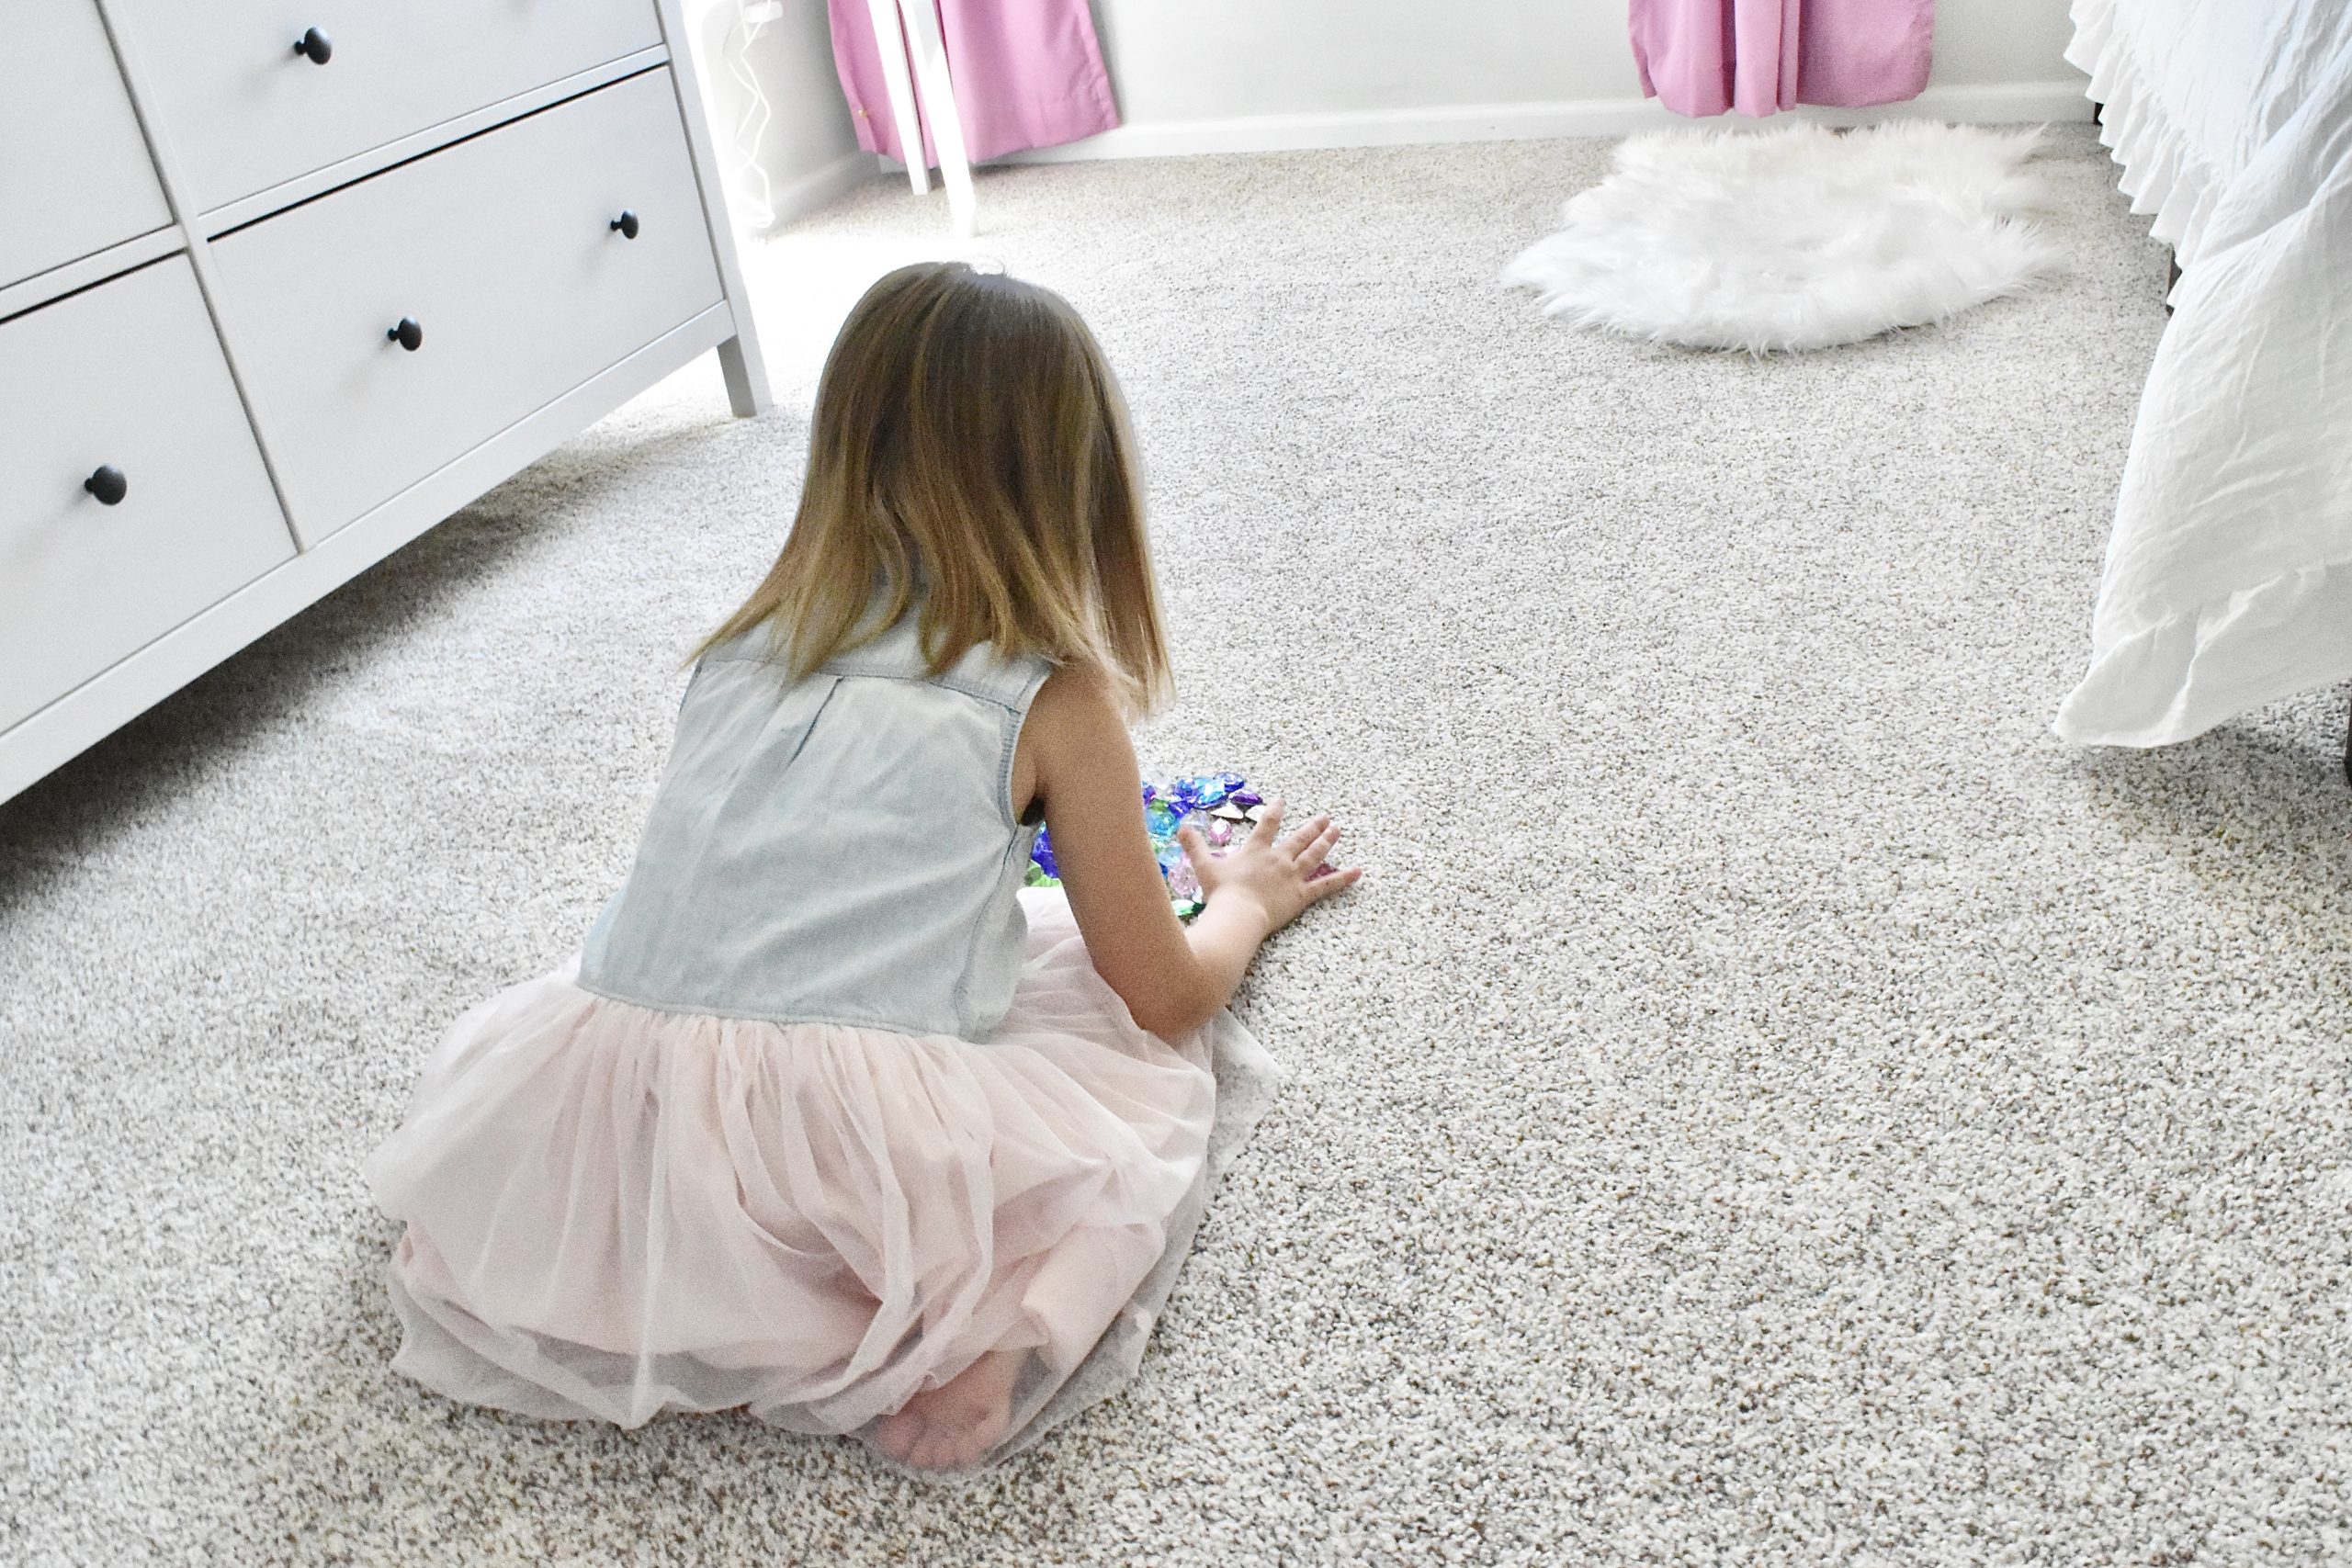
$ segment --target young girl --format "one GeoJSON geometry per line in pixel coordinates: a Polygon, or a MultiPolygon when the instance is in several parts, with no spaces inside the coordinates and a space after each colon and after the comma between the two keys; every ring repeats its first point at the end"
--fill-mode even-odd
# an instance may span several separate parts
{"type": "Polygon", "coordinates": [[[633,870],[565,970],[507,990],[461,1017],[426,1066],[405,1123],[364,1167],[380,1208],[407,1225],[390,1273],[404,1338],[394,1366],[444,1394],[534,1415],[639,1424],[662,1412],[736,1408],[801,1432],[858,1434],[909,1466],[957,1471],[1002,1457],[1131,1371],[1200,1217],[1216,1096],[1212,1057],[1245,1075],[1265,1059],[1223,1007],[1264,938],[1359,874],[1318,874],[1340,832],[1322,817],[1278,838],[1281,807],[1221,859],[1186,838],[1207,906],[1188,931],[1175,919],[1145,830],[1126,720],[1162,696],[1170,675],[1122,400],[1091,333],[1056,294],[944,263],[906,267],[878,281],[845,321],[820,381],[806,486],[790,537],[759,589],[703,645],[633,870]],[[1038,822],[1049,827],[1068,895],[1021,890],[1038,822]]]}

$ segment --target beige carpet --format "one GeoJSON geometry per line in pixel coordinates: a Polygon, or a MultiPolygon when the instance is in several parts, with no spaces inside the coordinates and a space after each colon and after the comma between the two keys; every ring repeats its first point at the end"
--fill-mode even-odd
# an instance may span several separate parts
{"type": "Polygon", "coordinates": [[[983,247],[1076,299],[1127,378],[1146,448],[1183,695],[1143,745],[1164,766],[1236,766],[1348,821],[1371,880],[1275,943],[1240,1005],[1295,1077],[1222,1192],[1135,1386],[969,1495],[898,1479],[849,1449],[714,1417],[617,1433],[458,1409],[392,1377],[379,1265],[391,1238],[355,1176],[441,1026],[488,990],[560,961],[621,871],[662,754],[684,648],[757,576],[790,509],[816,356],[856,287],[944,231],[942,211],[878,183],[757,259],[783,409],[739,425],[700,368],[596,429],[0,812],[0,1559],[28,1563],[2337,1563],[2346,1559],[2352,799],[2335,771],[2345,694],[2319,693],[2160,755],[2078,754],[2045,730],[2082,663],[2108,510],[2161,315],[2162,265],[2086,133],[2062,129],[2048,160],[2070,272],[2046,290],[1916,333],[1787,362],[1697,355],[1566,332],[1495,276],[1605,164],[1601,143],[1552,142],[1028,168],[983,175],[983,247]]]}

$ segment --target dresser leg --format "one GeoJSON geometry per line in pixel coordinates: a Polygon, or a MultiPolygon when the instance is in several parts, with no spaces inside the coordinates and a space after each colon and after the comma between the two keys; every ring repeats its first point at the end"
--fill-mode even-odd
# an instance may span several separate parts
{"type": "Polygon", "coordinates": [[[2348,785],[2352,785],[2352,712],[2347,712],[2347,727],[2344,765],[2345,776],[2348,785]]]}
{"type": "Polygon", "coordinates": [[[717,347],[731,409],[738,417],[751,418],[765,412],[771,406],[772,397],[763,367],[755,346],[740,336],[727,339],[717,347]]]}

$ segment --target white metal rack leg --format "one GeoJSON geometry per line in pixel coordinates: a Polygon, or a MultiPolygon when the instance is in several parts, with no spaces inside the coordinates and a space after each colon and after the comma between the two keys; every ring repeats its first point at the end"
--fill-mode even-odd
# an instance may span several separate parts
{"type": "Polygon", "coordinates": [[[926,194],[929,186],[922,134],[927,127],[938,154],[955,230],[962,237],[976,232],[977,209],[967,144],[956,99],[940,23],[933,0],[867,0],[890,103],[913,192],[926,194]],[[912,59],[912,81],[907,68],[912,59]]]}

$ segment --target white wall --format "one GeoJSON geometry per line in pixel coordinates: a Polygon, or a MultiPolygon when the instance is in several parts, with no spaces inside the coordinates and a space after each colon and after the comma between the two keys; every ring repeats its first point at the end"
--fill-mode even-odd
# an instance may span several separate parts
{"type": "MultiPolygon", "coordinates": [[[[1627,35],[1626,0],[1091,0],[1125,125],[1102,138],[1022,157],[1043,160],[1521,136],[1618,134],[1673,118],[1641,96],[1627,35]]],[[[1980,122],[2088,118],[2082,76],[2060,58],[2070,33],[2066,0],[1939,0],[1934,71],[1927,96],[1901,110],[1980,122]]],[[[749,59],[775,114],[758,146],[783,219],[808,209],[872,171],[875,163],[859,154],[832,66],[823,0],[785,0],[785,14],[750,45],[749,59]]],[[[724,67],[739,0],[693,0],[711,8],[697,28],[723,157],[749,96],[724,67]]],[[[1852,119],[1872,111],[1820,111],[1820,118],[1852,119]]]]}
{"type": "MultiPolygon", "coordinates": [[[[1507,135],[1607,134],[1671,118],[1643,100],[1628,39],[1626,0],[1094,0],[1097,22],[1125,125],[1057,155],[1106,156],[1164,151],[1507,135]]],[[[2071,30],[2065,0],[1939,0],[1931,86],[1914,111],[1971,120],[2088,118],[2081,75],[2061,59],[2071,30]]]]}
{"type": "MultiPolygon", "coordinates": [[[[1278,114],[1637,98],[1641,94],[1628,38],[1626,0],[1094,0],[1099,29],[1126,119],[1136,124],[1278,114]]],[[[2070,32],[2064,0],[1939,0],[1933,85],[2010,85],[2078,79],[2060,57],[2070,32]]]]}
{"type": "Polygon", "coordinates": [[[729,205],[740,229],[759,232],[821,206],[845,188],[877,173],[875,160],[860,150],[833,63],[824,0],[784,0],[781,15],[752,28],[743,25],[739,0],[688,0],[685,8],[718,154],[728,180],[729,205]]]}

